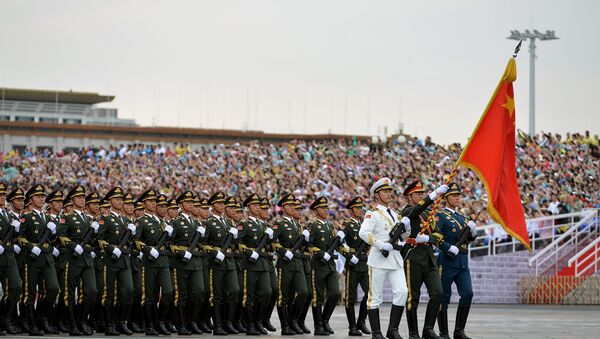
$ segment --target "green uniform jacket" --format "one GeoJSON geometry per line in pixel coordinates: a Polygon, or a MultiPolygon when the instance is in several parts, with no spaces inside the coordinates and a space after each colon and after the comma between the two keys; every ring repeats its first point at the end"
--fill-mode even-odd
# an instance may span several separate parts
{"type": "MultiPolygon", "coordinates": [[[[274,232],[274,239],[273,247],[276,251],[278,255],[278,258],[276,266],[279,269],[300,271],[304,271],[302,260],[297,257],[297,253],[295,253],[293,259],[288,262],[283,259],[286,251],[287,250],[291,251],[297,239],[302,236],[302,230],[289,218],[285,217],[285,218],[276,220],[272,228],[274,232]]],[[[300,256],[304,255],[299,252],[300,256]]]]}
{"type": "MultiPolygon", "coordinates": [[[[172,236],[171,247],[176,255],[174,262],[174,267],[180,270],[202,270],[202,261],[196,248],[192,252],[192,257],[189,262],[185,263],[182,259],[190,244],[194,235],[198,232],[197,229],[199,225],[195,219],[190,216],[186,217],[181,213],[177,218],[172,221],[172,225],[174,229],[172,236]]],[[[201,241],[197,243],[200,245],[201,241]]]]}
{"type": "Polygon", "coordinates": [[[38,242],[47,228],[47,223],[51,221],[49,217],[43,213],[39,214],[36,212],[28,212],[21,215],[20,222],[21,222],[19,239],[21,243],[21,247],[30,253],[25,253],[24,255],[26,259],[25,261],[28,265],[32,265],[36,267],[44,267],[50,265],[54,265],[54,259],[52,255],[52,251],[54,247],[49,244],[53,242],[54,237],[50,236],[45,244],[38,245],[38,242]],[[34,246],[38,246],[42,251],[39,256],[30,256],[31,250],[34,246]]]}
{"type": "MultiPolygon", "coordinates": [[[[422,263],[426,263],[428,259],[432,265],[436,267],[437,261],[433,248],[434,244],[436,247],[443,238],[442,233],[436,228],[435,223],[432,222],[430,226],[430,231],[426,231],[425,234],[429,235],[430,239],[427,245],[413,245],[407,244],[402,247],[402,254],[405,260],[417,261],[422,263]]],[[[411,222],[411,231],[410,238],[414,238],[419,234],[422,227],[426,221],[430,212],[428,208],[434,201],[429,198],[427,195],[423,200],[419,201],[417,205],[407,205],[402,211],[402,216],[405,216],[409,218],[411,222]]]]}
{"type": "Polygon", "coordinates": [[[311,222],[309,225],[310,236],[309,241],[310,246],[309,251],[314,254],[311,266],[316,271],[336,271],[335,257],[332,254],[330,260],[324,263],[321,260],[326,252],[332,240],[335,236],[335,230],[333,226],[330,222],[317,219],[311,222]]]}
{"type": "Polygon", "coordinates": [[[264,232],[264,226],[258,221],[260,220],[250,217],[242,222],[238,229],[239,231],[237,240],[240,252],[243,254],[243,269],[251,271],[269,271],[271,258],[266,251],[266,244],[259,253],[259,256],[256,262],[252,262],[248,259],[254,250],[255,251],[262,237],[267,236],[264,232]]]}
{"type": "Polygon", "coordinates": [[[345,241],[349,248],[349,252],[345,254],[346,262],[346,269],[353,271],[362,272],[368,271],[367,261],[370,248],[368,245],[363,247],[364,249],[361,253],[357,253],[357,251],[362,244],[365,243],[359,236],[360,225],[359,222],[352,218],[346,220],[343,225],[344,225],[345,241]],[[360,260],[357,264],[351,264],[350,260],[353,254],[360,260]]]}
{"type": "Polygon", "coordinates": [[[0,266],[5,267],[16,265],[16,261],[14,253],[14,249],[13,242],[18,238],[18,234],[13,229],[13,235],[12,237],[13,241],[6,242],[4,238],[8,233],[9,230],[14,228],[11,224],[12,220],[13,220],[7,210],[3,209],[0,213],[0,230],[1,244],[4,248],[4,252],[0,256],[0,266]]]}
{"type": "MultiPolygon", "coordinates": [[[[104,264],[110,269],[124,269],[131,268],[131,263],[129,255],[123,252],[119,258],[113,259],[112,254],[114,248],[119,246],[120,239],[124,232],[128,232],[127,221],[121,216],[112,212],[107,216],[101,218],[99,222],[100,226],[98,233],[98,237],[100,246],[104,251],[104,264]]],[[[132,235],[129,239],[133,239],[132,235]]]]}
{"type": "MultiPolygon", "coordinates": [[[[165,255],[160,255],[155,259],[151,257],[150,252],[156,245],[163,232],[165,226],[164,221],[158,221],[157,217],[147,214],[137,219],[138,226],[136,233],[136,248],[143,253],[142,264],[146,267],[169,267],[169,258],[165,255]]],[[[167,249],[166,240],[160,249],[155,249],[163,251],[167,249]]]]}
{"type": "Polygon", "coordinates": [[[84,214],[80,215],[76,212],[71,213],[71,214],[63,216],[60,221],[59,233],[60,241],[67,253],[62,255],[68,258],[69,262],[77,266],[93,266],[94,262],[90,253],[95,235],[93,235],[91,241],[84,248],[83,246],[84,251],[82,255],[75,255],[74,250],[76,246],[81,244],[86,233],[91,228],[92,218],[84,214]]]}
{"type": "MultiPolygon", "coordinates": [[[[227,251],[223,251],[221,248],[226,237],[229,232],[229,227],[226,222],[215,216],[211,216],[204,223],[206,230],[204,241],[205,244],[204,249],[210,254],[209,263],[209,267],[214,270],[236,270],[236,265],[231,246],[227,251]],[[225,259],[223,262],[219,262],[215,259],[216,257],[217,251],[221,251],[225,255],[225,259]]],[[[224,220],[227,219],[223,217],[224,220]]]]}

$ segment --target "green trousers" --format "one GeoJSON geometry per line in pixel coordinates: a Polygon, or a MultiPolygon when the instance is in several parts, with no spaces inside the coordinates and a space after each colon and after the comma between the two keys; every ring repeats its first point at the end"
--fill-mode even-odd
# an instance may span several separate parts
{"type": "Polygon", "coordinates": [[[270,299],[272,294],[270,276],[270,271],[260,271],[244,270],[242,279],[243,283],[242,288],[242,306],[244,307],[253,305],[257,301],[265,302],[270,299]]]}
{"type": "Polygon", "coordinates": [[[133,284],[131,272],[129,268],[121,269],[114,269],[105,265],[103,272],[103,292],[101,302],[103,306],[113,306],[117,304],[117,282],[119,287],[120,304],[124,306],[131,306],[133,299],[133,284]]]}
{"type": "Polygon", "coordinates": [[[278,296],[277,305],[280,306],[291,305],[297,303],[304,303],[309,296],[305,273],[304,271],[290,270],[280,269],[278,271],[278,296]]]}
{"type": "Polygon", "coordinates": [[[89,305],[93,305],[96,301],[98,291],[96,283],[95,268],[91,266],[75,265],[71,262],[67,262],[63,275],[64,282],[61,284],[64,285],[63,300],[65,306],[73,306],[77,305],[76,294],[76,289],[78,289],[83,304],[89,305]]]}
{"type": "Polygon", "coordinates": [[[325,302],[325,292],[327,296],[327,303],[337,304],[340,294],[337,271],[313,270],[311,279],[313,292],[312,299],[312,306],[322,306],[325,302]]]}
{"type": "Polygon", "coordinates": [[[173,268],[174,294],[174,306],[184,306],[190,303],[202,304],[204,300],[204,296],[205,290],[203,274],[203,270],[186,270],[173,268]]]}

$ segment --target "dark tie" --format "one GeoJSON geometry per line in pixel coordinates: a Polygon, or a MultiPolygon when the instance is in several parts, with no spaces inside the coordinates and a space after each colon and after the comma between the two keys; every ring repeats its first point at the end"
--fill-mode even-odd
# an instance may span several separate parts
{"type": "Polygon", "coordinates": [[[396,222],[394,217],[390,208],[387,208],[387,211],[388,213],[391,217],[394,223],[396,222]]]}

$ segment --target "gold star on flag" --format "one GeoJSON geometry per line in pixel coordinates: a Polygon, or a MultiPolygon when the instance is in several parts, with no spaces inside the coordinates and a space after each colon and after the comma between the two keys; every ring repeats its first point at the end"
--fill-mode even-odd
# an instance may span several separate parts
{"type": "Polygon", "coordinates": [[[510,97],[507,93],[506,96],[506,103],[503,105],[501,106],[507,109],[510,116],[512,117],[512,113],[513,114],[515,109],[514,98],[510,97]]]}

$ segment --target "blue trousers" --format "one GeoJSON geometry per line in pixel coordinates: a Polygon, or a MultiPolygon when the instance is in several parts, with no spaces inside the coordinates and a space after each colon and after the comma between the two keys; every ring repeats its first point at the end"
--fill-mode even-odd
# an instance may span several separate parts
{"type": "Polygon", "coordinates": [[[452,293],[452,283],[456,284],[458,293],[460,297],[459,301],[459,305],[463,305],[466,306],[471,304],[473,296],[471,278],[469,269],[455,268],[440,265],[442,290],[443,290],[441,307],[443,310],[448,309],[452,293]]]}

